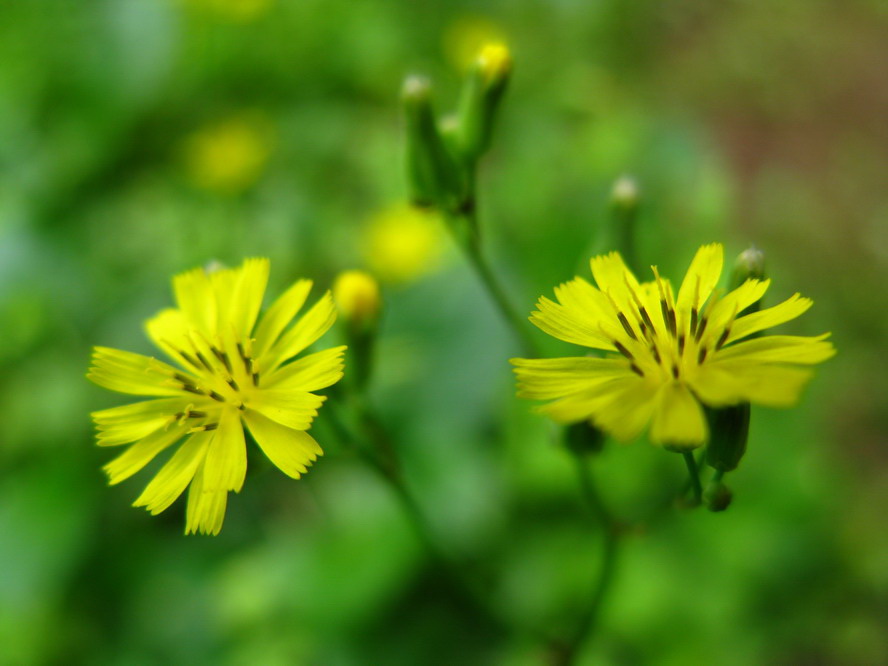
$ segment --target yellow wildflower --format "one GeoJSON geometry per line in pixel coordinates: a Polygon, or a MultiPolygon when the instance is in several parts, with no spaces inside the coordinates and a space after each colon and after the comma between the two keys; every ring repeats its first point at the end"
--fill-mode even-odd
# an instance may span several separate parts
{"type": "Polygon", "coordinates": [[[271,149],[267,129],[259,116],[252,114],[243,114],[223,120],[197,131],[187,138],[184,148],[185,164],[189,178],[198,188],[227,194],[234,194],[244,191],[258,180],[267,162],[271,149]]]}
{"type": "Polygon", "coordinates": [[[367,227],[364,239],[364,255],[373,272],[383,280],[390,282],[410,282],[434,270],[439,266],[445,242],[443,225],[437,213],[405,204],[398,204],[384,210],[372,218],[367,227]]]}
{"type": "Polygon", "coordinates": [[[493,42],[504,42],[506,37],[504,29],[493,21],[486,17],[474,15],[465,15],[454,21],[447,29],[444,34],[443,45],[446,56],[452,65],[460,70],[467,70],[475,63],[479,52],[486,45],[493,42]]]}
{"type": "Polygon", "coordinates": [[[339,274],[334,282],[333,291],[334,301],[345,320],[358,326],[364,326],[377,320],[381,306],[381,300],[379,284],[368,272],[357,270],[348,270],[339,274]]]}
{"type": "Polygon", "coordinates": [[[620,440],[632,440],[650,424],[650,441],[674,448],[694,448],[708,440],[707,425],[701,405],[718,407],[747,402],[779,407],[792,406],[812,372],[799,366],[820,363],[836,353],[826,334],[815,337],[776,335],[742,341],[748,336],[800,316],[813,302],[796,294],[777,306],[744,315],[744,310],[763,296],[771,281],[750,279],[726,295],[716,289],[723,265],[723,247],[716,243],[699,248],[676,295],[654,266],[654,281],[640,284],[617,252],[593,258],[590,265],[598,288],[578,277],[554,289],[558,303],[542,297],[530,321],[557,339],[613,353],[603,358],[513,359],[521,397],[553,401],[540,409],[557,421],[567,423],[588,420],[620,440]]]}
{"type": "Polygon", "coordinates": [[[159,453],[186,438],[133,505],[146,507],[154,516],[169,507],[189,485],[185,533],[218,534],[222,525],[229,491],[240,492],[248,465],[243,426],[247,426],[264,454],[289,477],[299,478],[323,450],[306,431],[326,397],[312,393],[336,383],[342,376],[344,347],[331,348],[288,362],[320,338],[337,317],[330,292],[287,328],[304,304],[312,284],[308,279],[295,282],[257,322],[270,268],[268,259],[247,259],[240,268],[211,272],[196,268],[173,278],[173,290],[178,307],[164,310],[146,323],[147,336],[176,364],[171,365],[151,357],[104,347],[95,347],[88,378],[100,386],[124,393],[157,398],[92,413],[100,446],[129,445],[128,449],[104,467],[113,485],[137,473],[159,453]]]}

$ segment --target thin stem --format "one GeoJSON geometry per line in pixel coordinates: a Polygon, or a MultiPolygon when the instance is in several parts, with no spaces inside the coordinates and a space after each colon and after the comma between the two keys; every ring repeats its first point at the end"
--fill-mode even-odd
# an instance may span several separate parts
{"type": "Polygon", "coordinates": [[[461,238],[455,233],[457,242],[464,252],[467,259],[496,305],[502,317],[511,328],[523,347],[526,355],[531,356],[540,356],[539,351],[535,342],[530,335],[526,320],[519,315],[517,310],[513,307],[504,288],[491,269],[482,252],[477,234],[477,216],[473,210],[456,216],[466,234],[461,238]]]}
{"type": "Polygon", "coordinates": [[[581,489],[585,500],[592,512],[601,531],[603,542],[602,546],[603,550],[599,571],[587,607],[581,616],[577,629],[565,646],[557,654],[555,664],[559,666],[568,666],[575,663],[582,647],[593,637],[602,608],[615,574],[618,556],[619,534],[619,526],[606,505],[588,466],[588,457],[581,455],[574,455],[581,489]]]}
{"type": "Polygon", "coordinates": [[[694,455],[692,451],[684,451],[682,454],[686,464],[688,471],[695,502],[696,504],[700,504],[702,500],[702,487],[699,475],[698,467],[694,455]]]}

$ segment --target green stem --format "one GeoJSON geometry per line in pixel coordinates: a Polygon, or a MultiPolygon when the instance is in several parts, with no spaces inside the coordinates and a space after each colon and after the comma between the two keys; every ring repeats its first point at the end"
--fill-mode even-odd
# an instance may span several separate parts
{"type": "Polygon", "coordinates": [[[682,453],[687,467],[693,493],[696,504],[700,504],[702,500],[702,487],[699,475],[698,467],[694,455],[692,451],[686,451],[682,453]]]}
{"type": "Polygon", "coordinates": [[[603,550],[599,571],[588,604],[581,617],[577,629],[566,644],[558,653],[555,663],[559,666],[568,666],[575,663],[582,647],[593,637],[608,591],[611,586],[617,566],[619,538],[619,526],[606,505],[588,466],[588,458],[582,455],[575,455],[580,485],[585,501],[592,512],[601,532],[603,540],[603,550]]]}
{"type": "Polygon", "coordinates": [[[458,224],[449,225],[453,228],[459,226],[463,231],[463,235],[453,232],[457,242],[462,249],[469,263],[493,300],[502,317],[511,328],[523,347],[525,355],[538,357],[540,355],[536,343],[530,335],[526,319],[520,316],[511,303],[505,289],[492,271],[481,250],[480,243],[477,233],[477,217],[473,209],[456,216],[458,224]]]}

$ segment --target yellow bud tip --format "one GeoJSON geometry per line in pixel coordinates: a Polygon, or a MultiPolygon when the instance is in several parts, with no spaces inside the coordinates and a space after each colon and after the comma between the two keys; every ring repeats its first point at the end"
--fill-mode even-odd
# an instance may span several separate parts
{"type": "Polygon", "coordinates": [[[512,66],[512,59],[511,54],[508,48],[504,43],[498,42],[486,44],[481,50],[478,57],[478,65],[481,71],[488,80],[492,80],[502,78],[510,73],[512,66]]]}
{"type": "Polygon", "coordinates": [[[614,184],[612,189],[611,196],[613,203],[619,206],[630,207],[637,205],[639,194],[639,187],[637,181],[630,176],[623,175],[614,184]]]}
{"type": "Polygon", "coordinates": [[[361,323],[369,322],[377,317],[381,306],[381,299],[379,285],[373,276],[366,272],[358,270],[349,270],[339,274],[335,281],[333,288],[333,297],[340,312],[346,320],[361,323]]]}

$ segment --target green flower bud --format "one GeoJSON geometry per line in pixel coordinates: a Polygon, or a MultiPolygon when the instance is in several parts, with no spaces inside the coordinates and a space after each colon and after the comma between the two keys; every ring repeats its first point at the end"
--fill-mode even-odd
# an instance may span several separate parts
{"type": "Polygon", "coordinates": [[[765,278],[765,257],[764,252],[754,246],[751,246],[740,254],[735,261],[734,268],[731,279],[730,289],[735,289],[742,285],[747,279],[757,279],[761,280],[765,278]]]}
{"type": "Polygon", "coordinates": [[[723,473],[735,470],[746,451],[748,437],[750,414],[750,406],[747,402],[724,408],[707,410],[710,432],[710,438],[706,451],[706,461],[708,465],[723,473]]]}
{"type": "Polygon", "coordinates": [[[459,112],[459,123],[458,144],[461,155],[467,166],[471,167],[490,146],[497,113],[511,74],[512,64],[511,54],[505,44],[495,43],[484,46],[472,67],[464,85],[459,112]]]}
{"type": "Polygon", "coordinates": [[[405,80],[402,91],[402,99],[406,123],[406,143],[408,180],[412,202],[418,206],[435,207],[448,211],[456,210],[462,202],[463,178],[460,168],[445,144],[438,129],[431,102],[431,87],[427,78],[419,76],[410,76],[405,80]]]}
{"type": "Polygon", "coordinates": [[[601,431],[589,422],[580,422],[566,427],[564,431],[564,444],[571,451],[576,454],[582,455],[599,453],[603,447],[605,437],[601,431]]]}
{"type": "Polygon", "coordinates": [[[732,501],[733,495],[729,487],[720,481],[714,481],[707,486],[703,496],[703,500],[710,511],[717,512],[723,511],[729,507],[732,501]]]}

